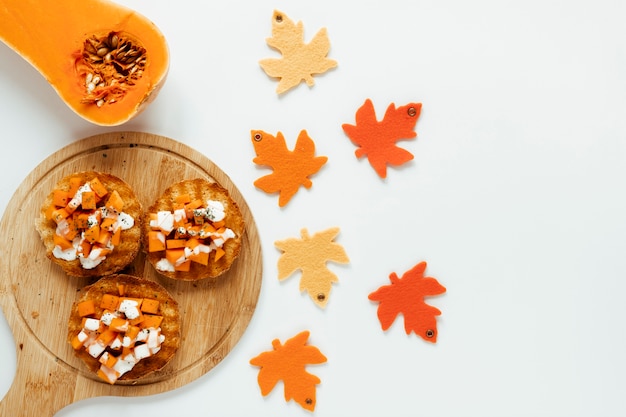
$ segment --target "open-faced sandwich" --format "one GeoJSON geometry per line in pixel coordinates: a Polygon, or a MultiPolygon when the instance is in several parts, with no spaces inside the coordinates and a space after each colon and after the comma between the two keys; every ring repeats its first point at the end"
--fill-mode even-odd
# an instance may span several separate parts
{"type": "Polygon", "coordinates": [[[150,262],[159,273],[173,279],[190,281],[219,276],[230,268],[240,252],[244,230],[244,220],[238,206],[225,188],[213,181],[197,178],[176,183],[167,188],[154,204],[147,209],[143,222],[144,249],[150,262]]]}
{"type": "Polygon", "coordinates": [[[113,175],[100,172],[86,171],[69,175],[60,180],[44,201],[36,225],[46,250],[47,257],[60,266],[69,276],[86,277],[102,276],[119,272],[133,261],[141,248],[141,235],[142,207],[131,187],[121,179],[113,175]]]}
{"type": "Polygon", "coordinates": [[[133,382],[163,368],[174,355],[180,344],[180,315],[177,303],[163,286],[156,282],[124,274],[113,274],[83,288],[73,306],[68,322],[68,340],[78,357],[84,361],[90,371],[106,382],[113,384],[119,381],[133,382]]]}

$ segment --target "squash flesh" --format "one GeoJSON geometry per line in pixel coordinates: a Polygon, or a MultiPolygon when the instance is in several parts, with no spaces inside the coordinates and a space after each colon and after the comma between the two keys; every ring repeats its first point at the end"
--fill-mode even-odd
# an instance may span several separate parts
{"type": "Polygon", "coordinates": [[[58,0],[54,1],[28,0],[0,0],[0,39],[41,73],[67,105],[80,116],[93,123],[105,126],[119,125],[129,120],[140,112],[156,95],[166,78],[169,66],[169,53],[164,36],[150,20],[129,8],[104,0],[58,0]],[[138,41],[146,51],[146,62],[143,74],[126,93],[123,100],[99,108],[95,103],[85,103],[83,99],[85,92],[85,78],[76,71],[76,57],[81,54],[85,40],[91,36],[102,37],[112,32],[118,32],[138,41]]]}

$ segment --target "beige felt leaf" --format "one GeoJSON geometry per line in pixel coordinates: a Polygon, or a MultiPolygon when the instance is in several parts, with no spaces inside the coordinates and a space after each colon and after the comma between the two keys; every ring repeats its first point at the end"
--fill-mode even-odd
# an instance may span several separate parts
{"type": "Polygon", "coordinates": [[[322,73],[337,66],[337,62],[327,57],[330,47],[330,42],[325,28],[320,29],[309,44],[305,44],[303,26],[302,22],[295,23],[283,13],[279,11],[274,11],[272,27],[272,37],[266,39],[267,44],[281,52],[283,58],[270,58],[259,61],[260,65],[268,76],[280,79],[276,92],[281,94],[298,85],[302,80],[310,86],[314,85],[313,75],[322,73]]]}
{"type": "Polygon", "coordinates": [[[300,281],[300,291],[306,290],[313,301],[320,307],[324,308],[328,301],[332,283],[338,282],[338,277],[325,266],[329,260],[339,263],[348,263],[349,259],[343,247],[333,241],[339,232],[339,228],[335,227],[322,231],[310,236],[306,228],[301,230],[301,238],[290,238],[275,242],[275,246],[284,252],[278,260],[278,280],[284,280],[297,270],[302,270],[302,275],[300,281]]]}

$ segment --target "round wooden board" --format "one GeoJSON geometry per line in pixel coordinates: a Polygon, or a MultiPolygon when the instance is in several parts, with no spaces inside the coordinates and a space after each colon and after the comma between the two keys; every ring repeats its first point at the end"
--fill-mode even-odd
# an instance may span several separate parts
{"type": "Polygon", "coordinates": [[[130,132],[116,132],[98,135],[78,141],[58,151],[45,160],[28,175],[9,202],[1,222],[0,247],[3,261],[0,267],[0,304],[15,337],[17,356],[17,373],[10,390],[0,404],[0,415],[34,415],[47,416],[80,399],[104,395],[115,396],[135,396],[155,394],[183,386],[209,371],[228,354],[243,334],[256,307],[262,280],[262,257],[258,232],[252,215],[243,197],[227,175],[202,154],[174,140],[146,133],[130,132]],[[45,197],[62,177],[81,170],[92,170],[111,173],[123,179],[132,186],[145,209],[173,182],[196,177],[213,178],[228,190],[241,209],[246,225],[240,256],[230,270],[220,277],[196,282],[179,282],[158,275],[142,254],[124,272],[157,281],[170,291],[178,302],[182,318],[182,339],[179,351],[165,368],[134,385],[108,385],[87,371],[66,340],[67,319],[78,290],[91,282],[87,279],[71,278],[46,258],[44,248],[34,227],[34,221],[45,197]]]}

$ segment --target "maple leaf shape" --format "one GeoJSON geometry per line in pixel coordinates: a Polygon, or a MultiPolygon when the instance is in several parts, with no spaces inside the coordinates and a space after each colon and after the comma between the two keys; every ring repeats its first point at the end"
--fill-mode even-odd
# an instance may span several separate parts
{"type": "Polygon", "coordinates": [[[260,65],[268,76],[280,79],[276,91],[279,95],[298,85],[301,81],[305,81],[309,87],[314,85],[313,75],[323,73],[332,68],[337,66],[337,62],[326,57],[330,48],[330,44],[325,27],[319,30],[309,44],[305,44],[302,21],[296,24],[283,13],[274,10],[272,26],[272,37],[266,39],[267,44],[282,53],[282,58],[278,59],[269,58],[259,61],[260,65]]]}
{"type": "Polygon", "coordinates": [[[343,247],[333,241],[340,231],[335,227],[322,231],[310,236],[306,229],[301,229],[301,239],[293,238],[275,242],[275,246],[283,252],[278,261],[278,280],[283,280],[299,269],[302,273],[300,281],[300,291],[306,290],[311,299],[319,306],[323,308],[326,306],[333,283],[338,281],[337,276],[327,268],[326,263],[330,261],[341,263],[348,263],[349,259],[343,247]]]}
{"type": "Polygon", "coordinates": [[[424,303],[424,297],[438,295],[443,293],[447,290],[433,277],[424,277],[424,272],[427,266],[426,262],[421,262],[408,271],[400,278],[393,272],[389,277],[392,284],[383,286],[369,295],[368,299],[379,302],[377,314],[383,330],[388,330],[398,314],[402,313],[404,317],[406,334],[413,332],[427,341],[435,343],[437,338],[436,317],[441,314],[440,310],[424,303]]]}
{"type": "Polygon", "coordinates": [[[416,138],[415,126],[421,111],[421,103],[412,103],[396,108],[393,103],[389,105],[382,121],[377,120],[372,100],[368,99],[356,112],[356,125],[342,124],[343,130],[353,143],[358,146],[355,152],[357,159],[366,156],[374,169],[381,178],[386,178],[387,164],[399,166],[413,159],[413,154],[395,145],[399,140],[416,138]]]}
{"type": "Polygon", "coordinates": [[[313,184],[308,177],[316,173],[327,161],[327,156],[315,156],[315,145],[305,130],[301,130],[293,151],[288,150],[282,133],[278,132],[275,137],[263,131],[255,130],[251,132],[252,142],[257,156],[252,161],[257,164],[269,166],[273,169],[273,173],[255,180],[254,185],[267,193],[279,193],[279,207],[285,206],[298,190],[301,185],[309,189],[313,184]]]}
{"type": "Polygon", "coordinates": [[[326,362],[326,357],[314,346],[306,345],[309,335],[309,331],[303,331],[287,341],[283,345],[278,339],[272,340],[273,351],[266,351],[250,360],[250,364],[261,367],[257,379],[263,396],[267,396],[281,379],[284,385],[284,396],[286,401],[294,400],[304,408],[310,411],[314,410],[316,403],[316,387],[321,381],[318,377],[307,372],[305,368],[306,364],[318,364],[326,362]]]}

